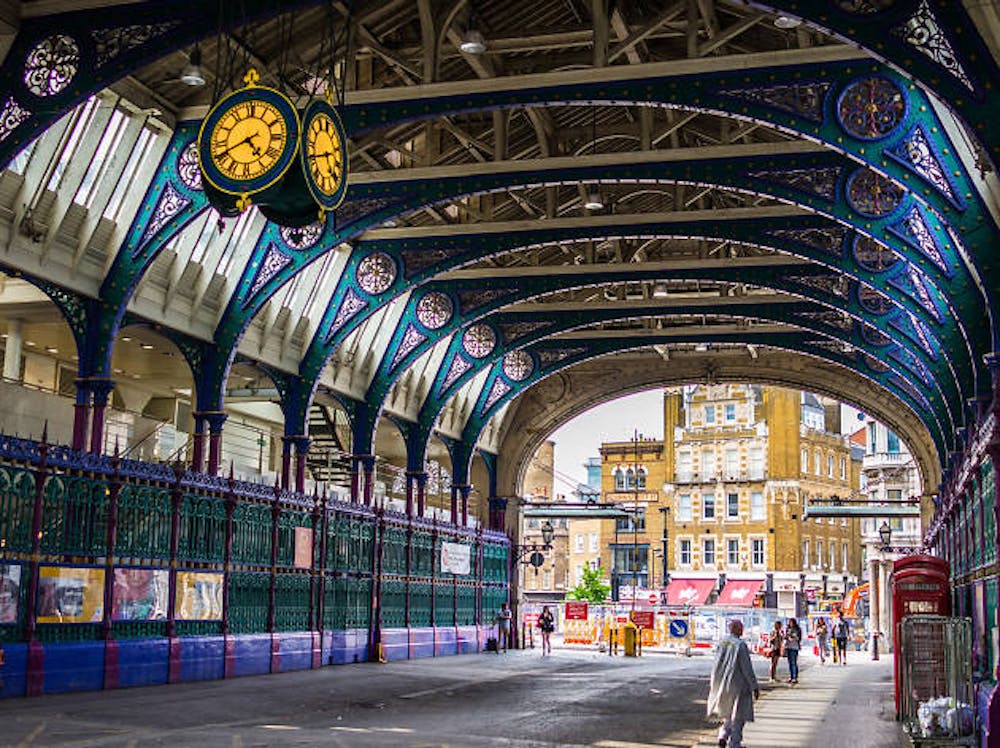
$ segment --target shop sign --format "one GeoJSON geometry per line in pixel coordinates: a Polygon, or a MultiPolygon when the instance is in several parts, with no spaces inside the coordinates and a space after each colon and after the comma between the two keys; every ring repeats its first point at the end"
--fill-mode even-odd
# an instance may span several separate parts
{"type": "Polygon", "coordinates": [[[631,612],[632,621],[638,628],[651,629],[654,627],[654,619],[655,615],[653,611],[642,611],[636,610],[631,612]]]}
{"type": "Polygon", "coordinates": [[[565,620],[588,620],[588,602],[567,602],[565,606],[565,611],[564,616],[565,620]]]}

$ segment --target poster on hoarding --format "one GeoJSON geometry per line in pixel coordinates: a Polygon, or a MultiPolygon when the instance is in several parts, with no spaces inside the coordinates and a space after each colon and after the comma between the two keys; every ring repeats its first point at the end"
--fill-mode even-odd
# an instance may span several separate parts
{"type": "Polygon", "coordinates": [[[654,626],[655,615],[653,611],[649,611],[633,610],[631,613],[632,622],[639,628],[648,629],[652,629],[654,626]]]}
{"type": "Polygon", "coordinates": [[[450,573],[460,575],[469,575],[471,566],[470,561],[471,555],[470,550],[470,546],[458,543],[442,542],[441,553],[441,569],[442,573],[450,573]]]}
{"type": "Polygon", "coordinates": [[[305,527],[296,527],[294,535],[294,566],[297,568],[309,569],[312,565],[313,545],[313,529],[305,527]]]}
{"type": "Polygon", "coordinates": [[[105,571],[101,568],[87,567],[41,566],[39,570],[39,582],[36,612],[38,623],[85,623],[100,622],[103,617],[104,579],[105,571]]]}
{"type": "Polygon", "coordinates": [[[588,618],[588,602],[566,602],[564,617],[567,620],[577,620],[586,621],[588,618]]]}
{"type": "Polygon", "coordinates": [[[0,624],[16,624],[18,620],[18,604],[20,593],[21,565],[0,565],[0,624]]]}
{"type": "Polygon", "coordinates": [[[169,600],[169,571],[164,569],[118,568],[114,570],[112,616],[114,620],[166,620],[169,600]]]}
{"type": "Polygon", "coordinates": [[[202,572],[177,571],[175,618],[182,620],[222,620],[223,573],[202,572]]]}

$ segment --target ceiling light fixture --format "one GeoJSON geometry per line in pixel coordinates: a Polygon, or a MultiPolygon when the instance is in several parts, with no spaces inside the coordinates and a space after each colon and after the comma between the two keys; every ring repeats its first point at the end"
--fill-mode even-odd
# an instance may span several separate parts
{"type": "Polygon", "coordinates": [[[701,344],[696,344],[694,350],[698,352],[705,352],[709,349],[707,344],[699,343],[701,344]]]}
{"type": "Polygon", "coordinates": [[[793,17],[784,15],[780,15],[774,20],[774,24],[777,28],[784,29],[795,29],[803,23],[800,19],[793,17]]]}
{"type": "Polygon", "coordinates": [[[206,79],[200,67],[201,57],[199,45],[195,45],[190,55],[188,64],[184,67],[180,77],[181,82],[188,86],[195,87],[205,86],[206,79]]]}
{"type": "Polygon", "coordinates": [[[154,345],[147,343],[144,343],[140,344],[141,349],[146,350],[152,350],[154,347],[154,345]]]}
{"type": "Polygon", "coordinates": [[[584,206],[587,210],[594,211],[601,210],[605,207],[598,187],[595,185],[591,188],[586,201],[584,202],[584,206]]]}
{"type": "Polygon", "coordinates": [[[655,298],[660,298],[660,299],[668,297],[669,293],[668,288],[666,283],[662,282],[658,282],[654,284],[652,295],[655,298]]]}
{"type": "Polygon", "coordinates": [[[54,347],[46,347],[46,352],[52,354],[56,354],[58,353],[58,349],[54,347]]]}
{"type": "Polygon", "coordinates": [[[481,32],[477,29],[470,26],[464,33],[460,43],[459,48],[463,53],[473,55],[480,55],[486,52],[486,45],[485,40],[481,32]]]}

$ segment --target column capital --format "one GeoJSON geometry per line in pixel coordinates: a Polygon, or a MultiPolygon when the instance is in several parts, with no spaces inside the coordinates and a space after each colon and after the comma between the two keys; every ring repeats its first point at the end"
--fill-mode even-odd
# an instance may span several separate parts
{"type": "Polygon", "coordinates": [[[507,507],[508,501],[508,497],[497,497],[489,497],[488,501],[490,510],[495,511],[505,511],[507,507]]]}
{"type": "Polygon", "coordinates": [[[92,377],[88,378],[80,378],[75,380],[76,388],[86,390],[92,393],[95,405],[106,405],[109,397],[115,386],[115,381],[104,377],[92,377]]]}
{"type": "Polygon", "coordinates": [[[208,423],[210,431],[214,434],[221,432],[224,424],[228,417],[228,414],[222,411],[201,411],[196,414],[208,423]]]}
{"type": "Polygon", "coordinates": [[[361,464],[364,470],[369,471],[373,471],[376,459],[376,455],[366,454],[353,454],[351,459],[361,464]]]}

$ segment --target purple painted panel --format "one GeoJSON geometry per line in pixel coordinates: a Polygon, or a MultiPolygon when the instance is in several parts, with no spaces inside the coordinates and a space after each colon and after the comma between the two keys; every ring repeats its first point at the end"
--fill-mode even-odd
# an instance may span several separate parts
{"type": "Polygon", "coordinates": [[[434,657],[434,629],[429,627],[424,628],[412,628],[409,630],[410,644],[410,658],[434,657]]]}
{"type": "Polygon", "coordinates": [[[453,627],[435,627],[435,656],[453,655],[458,653],[456,629],[453,627]]]}
{"type": "Polygon", "coordinates": [[[283,633],[278,635],[280,643],[279,647],[280,671],[284,672],[293,670],[308,669],[312,668],[312,635],[308,632],[300,633],[283,633]]]}
{"type": "Polygon", "coordinates": [[[232,637],[235,656],[234,676],[258,675],[270,673],[271,661],[271,634],[241,634],[232,637]]]}
{"type": "Polygon", "coordinates": [[[477,628],[474,626],[458,626],[457,630],[458,650],[460,654],[467,654],[476,653],[478,649],[477,628]]]}
{"type": "Polygon", "coordinates": [[[5,644],[3,648],[5,656],[5,664],[0,667],[0,679],[2,679],[2,689],[0,696],[5,697],[24,696],[26,688],[27,644],[5,644]]]}
{"type": "Polygon", "coordinates": [[[381,634],[381,640],[384,657],[389,661],[408,659],[410,655],[409,650],[410,645],[409,640],[409,630],[404,628],[398,628],[396,629],[382,629],[381,634]]]}
{"type": "Polygon", "coordinates": [[[168,674],[169,640],[165,638],[152,638],[150,639],[128,639],[118,640],[118,666],[119,670],[118,687],[127,687],[166,684],[168,674]]]}
{"type": "Polygon", "coordinates": [[[334,631],[332,637],[332,643],[327,664],[344,664],[358,662],[364,662],[368,661],[367,629],[353,629],[344,631],[334,631]]]}

